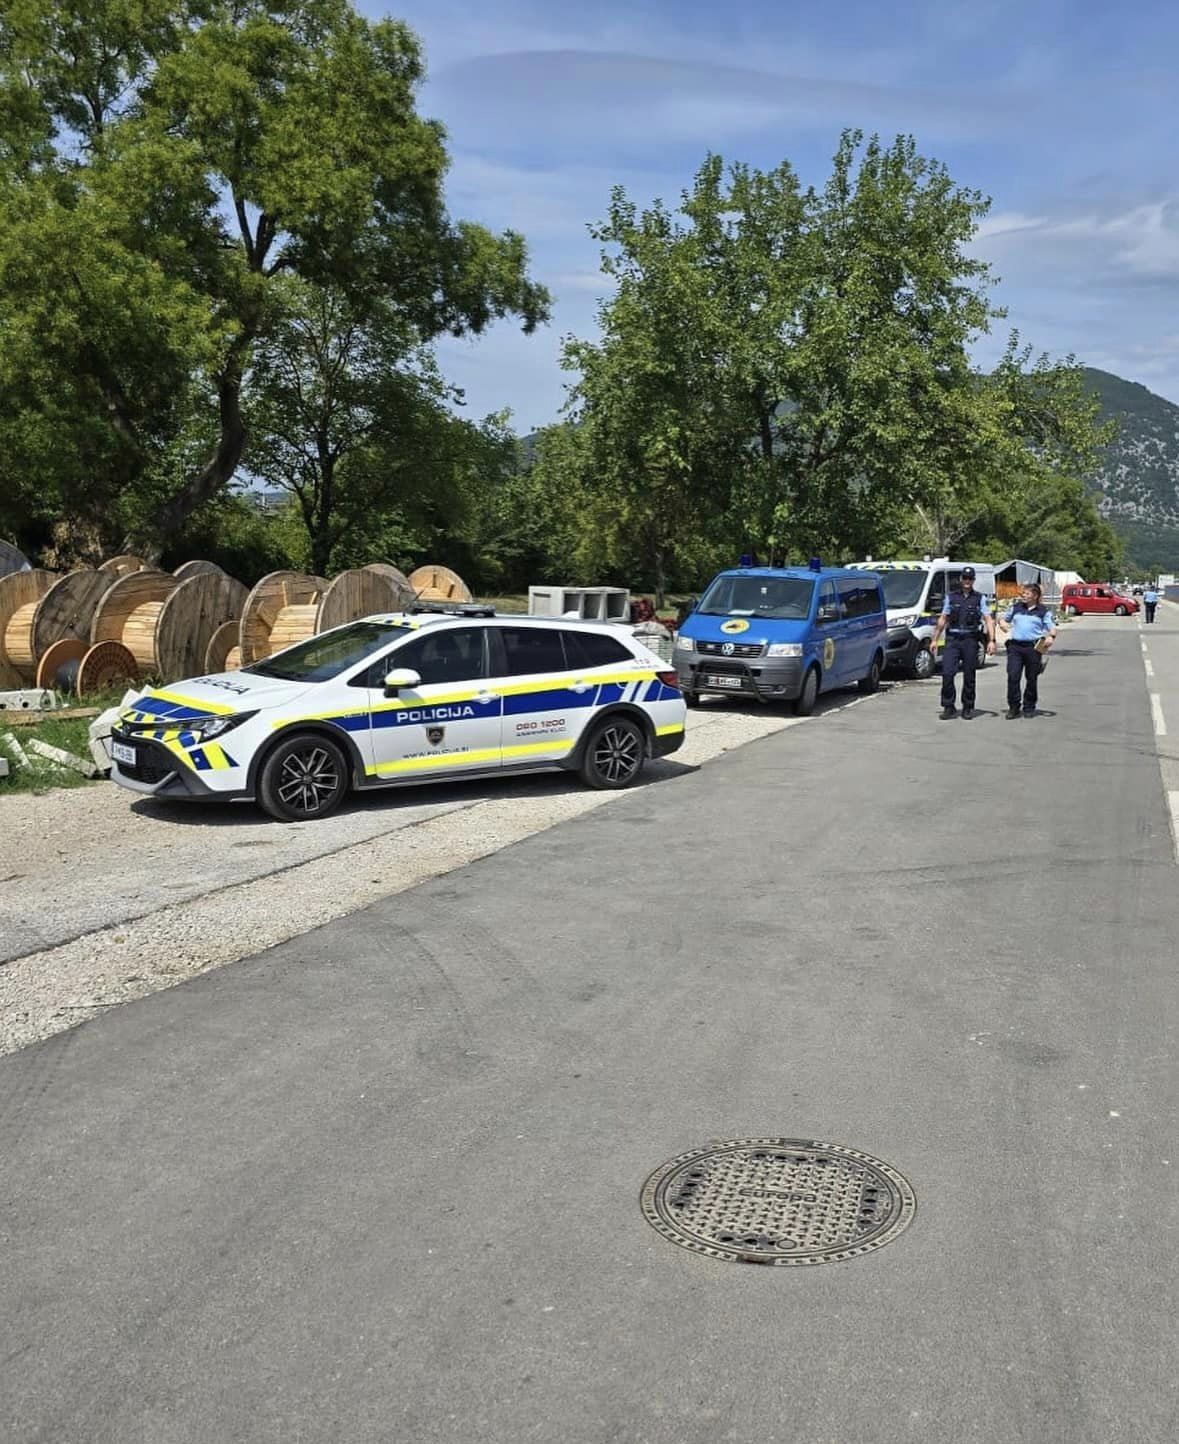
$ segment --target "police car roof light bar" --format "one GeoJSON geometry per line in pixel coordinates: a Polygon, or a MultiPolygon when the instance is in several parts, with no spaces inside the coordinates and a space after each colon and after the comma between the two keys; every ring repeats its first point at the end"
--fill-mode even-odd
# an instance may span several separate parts
{"type": "Polygon", "coordinates": [[[497,614],[495,607],[487,604],[469,603],[447,603],[418,601],[408,609],[411,614],[425,613],[469,617],[493,617],[497,614]]]}

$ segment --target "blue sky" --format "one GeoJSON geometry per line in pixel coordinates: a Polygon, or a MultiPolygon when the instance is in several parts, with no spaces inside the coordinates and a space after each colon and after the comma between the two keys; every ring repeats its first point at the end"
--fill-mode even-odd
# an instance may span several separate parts
{"type": "Polygon", "coordinates": [[[914,134],[921,152],[945,162],[956,180],[993,198],[975,247],[1001,278],[994,295],[1010,316],[976,352],[983,364],[1000,352],[1009,325],[1037,348],[1118,373],[1179,403],[1179,8],[1165,0],[1138,0],[1118,13],[1108,0],[932,0],[883,6],[855,0],[797,6],[752,0],[733,8],[691,0],[605,0],[595,6],[538,0],[407,0],[393,6],[361,0],[365,14],[403,17],[423,39],[429,73],[419,108],[447,126],[452,159],[447,198],[453,215],[523,232],[530,244],[533,271],[556,295],[553,323],[529,338],[505,323],[477,340],[442,344],[439,359],[476,417],[508,405],[520,433],[557,419],[567,380],[558,363],[563,335],[591,336],[602,285],[588,223],[604,215],[611,185],[622,184],[640,204],[659,196],[674,203],[708,150],[765,169],[788,158],[806,182],[822,182],[842,127],[914,134]]]}

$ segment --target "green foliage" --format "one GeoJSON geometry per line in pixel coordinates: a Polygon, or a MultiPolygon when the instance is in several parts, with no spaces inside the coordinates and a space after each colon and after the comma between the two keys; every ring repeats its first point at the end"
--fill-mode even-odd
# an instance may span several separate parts
{"type": "Polygon", "coordinates": [[[1106,441],[1075,364],[1033,361],[1014,336],[995,375],[980,377],[970,366],[967,347],[1001,315],[989,302],[990,273],[967,249],[988,200],[955,185],[945,168],[921,156],[907,136],[888,146],[850,131],[842,136],[826,186],[804,190],[788,164],[766,174],[709,156],[675,214],[659,203],[641,214],[619,189],[597,237],[604,242],[603,268],[616,290],[600,309],[601,341],[568,343],[564,364],[579,373],[569,405],[577,430],[583,520],[601,565],[626,565],[662,590],[668,574],[702,567],[717,552],[847,556],[884,553],[905,542],[943,551],[991,525],[996,514],[1023,516],[1035,535],[1061,554],[1090,554],[1109,545],[1109,533],[1078,485],[1106,441]],[[1062,487],[1077,483],[1074,501],[1057,504],[1062,487]],[[1070,529],[1060,519],[1071,505],[1078,513],[1070,529]]]}
{"type": "Polygon", "coordinates": [[[157,551],[230,482],[244,454],[254,351],[285,322],[291,277],[338,294],[358,315],[377,307],[396,317],[412,347],[443,334],[478,333],[497,317],[516,315],[528,331],[547,316],[548,295],[527,277],[524,241],[449,219],[441,197],[447,154],[442,130],[414,109],[423,66],[417,41],[403,23],[362,19],[345,0],[194,0],[177,6],[151,0],[12,0],[0,21],[0,449],[17,534],[54,508],[77,520],[79,554],[126,529],[125,542],[157,551]]]}

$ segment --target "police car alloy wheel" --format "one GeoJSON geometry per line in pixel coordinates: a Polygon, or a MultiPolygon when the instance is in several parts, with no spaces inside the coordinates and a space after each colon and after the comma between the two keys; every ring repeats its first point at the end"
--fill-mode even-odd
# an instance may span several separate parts
{"type": "Polygon", "coordinates": [[[933,675],[935,668],[935,659],[929,645],[925,644],[919,648],[913,659],[912,666],[912,676],[918,680],[925,680],[933,675]]]}
{"type": "Polygon", "coordinates": [[[259,779],[258,797],[264,809],[278,820],[299,821],[322,817],[335,810],[348,790],[349,768],[341,749],[331,740],[318,734],[298,734],[279,744],[264,762],[259,779]]]}
{"type": "Polygon", "coordinates": [[[589,786],[599,789],[619,789],[630,785],[638,775],[643,763],[646,749],[646,740],[638,724],[623,716],[616,716],[595,727],[588,740],[581,769],[581,776],[589,786]]]}
{"type": "Polygon", "coordinates": [[[987,661],[986,643],[981,641],[978,643],[977,658],[977,668],[982,669],[986,667],[987,661]]]}

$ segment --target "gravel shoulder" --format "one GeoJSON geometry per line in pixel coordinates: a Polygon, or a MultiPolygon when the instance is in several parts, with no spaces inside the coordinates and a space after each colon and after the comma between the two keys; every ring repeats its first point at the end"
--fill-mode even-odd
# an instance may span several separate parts
{"type": "MultiPolygon", "coordinates": [[[[325,822],[285,827],[265,819],[251,807],[166,805],[135,798],[113,785],[8,798],[0,804],[0,1056],[64,1030],[104,1010],[269,947],[606,804],[621,794],[593,792],[561,774],[479,784],[431,786],[363,797],[325,822]]],[[[723,702],[689,713],[687,739],[681,751],[650,766],[640,787],[658,789],[726,751],[797,725],[822,725],[823,716],[858,702],[854,691],[824,699],[811,720],[723,702]]]]}

